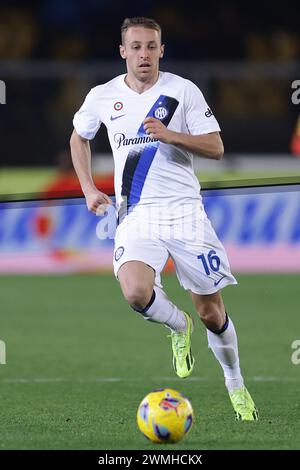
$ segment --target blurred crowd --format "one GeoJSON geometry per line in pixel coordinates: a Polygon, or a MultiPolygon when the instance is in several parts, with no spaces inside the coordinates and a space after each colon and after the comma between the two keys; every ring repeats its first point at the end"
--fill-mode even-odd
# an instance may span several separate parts
{"type": "MultiPolygon", "coordinates": [[[[7,87],[7,106],[0,106],[0,137],[2,144],[1,165],[53,165],[60,150],[68,147],[68,142],[72,129],[72,118],[90,87],[108,80],[113,77],[102,71],[101,60],[117,60],[121,67],[120,73],[126,71],[119,58],[120,26],[125,17],[147,16],[155,19],[161,24],[166,51],[162,70],[168,70],[165,61],[189,61],[187,66],[173,71],[192,79],[202,88],[193,74],[194,64],[209,61],[251,63],[285,61],[299,62],[300,52],[300,32],[297,15],[293,9],[262,0],[260,4],[240,2],[231,0],[202,2],[194,0],[143,0],[118,3],[109,0],[0,0],[0,78],[5,80],[7,87]],[[48,61],[78,61],[76,71],[80,70],[81,62],[99,64],[97,73],[83,79],[78,72],[68,75],[47,76],[29,75],[33,64],[42,64],[48,61]],[[26,65],[27,75],[1,75],[1,65],[7,61],[14,61],[26,65]]],[[[251,75],[243,74],[232,77],[214,76],[205,82],[205,96],[221,124],[227,153],[283,153],[295,150],[289,145],[299,111],[296,106],[291,105],[290,76],[251,75]]],[[[95,152],[110,152],[108,140],[102,126],[93,144],[95,152]]]]}
{"type": "Polygon", "coordinates": [[[155,18],[163,27],[163,38],[166,42],[166,56],[170,59],[212,60],[296,60],[300,54],[300,33],[296,12],[291,8],[282,8],[281,4],[262,1],[259,5],[252,2],[247,3],[229,0],[225,2],[213,0],[206,2],[187,0],[183,1],[157,0],[132,0],[128,2],[113,2],[109,0],[20,0],[1,0],[0,13],[0,60],[20,59],[82,60],[113,59],[118,57],[119,29],[124,18],[130,16],[147,16],[155,18]]]}

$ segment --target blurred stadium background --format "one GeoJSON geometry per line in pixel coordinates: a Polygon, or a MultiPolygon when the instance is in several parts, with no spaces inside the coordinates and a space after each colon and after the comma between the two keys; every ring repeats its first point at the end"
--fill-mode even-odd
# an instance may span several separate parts
{"type": "MultiPolygon", "coordinates": [[[[0,8],[0,79],[6,83],[6,105],[0,105],[1,158],[0,163],[0,281],[3,315],[0,337],[7,345],[7,365],[0,368],[0,380],[4,395],[3,448],[144,448],[134,426],[134,408],[151,387],[161,386],[171,374],[170,361],[162,366],[160,382],[154,365],[169,353],[164,338],[135,318],[121,298],[118,286],[111,273],[114,224],[114,215],[96,218],[86,210],[83,198],[65,198],[81,190],[71,167],[69,147],[73,116],[90,88],[126,71],[118,52],[120,24],[125,17],[142,15],[154,18],[162,25],[166,53],[160,68],[193,80],[202,90],[221,126],[226,155],[221,163],[195,158],[195,169],[203,187],[205,208],[228,252],[232,267],[241,286],[224,294],[232,314],[241,330],[240,340],[247,376],[266,418],[251,435],[245,430],[232,429],[222,418],[223,407],[208,396],[211,384],[219,384],[220,373],[201,343],[201,373],[196,371],[196,381],[184,381],[184,388],[206,419],[204,437],[201,422],[186,448],[290,448],[299,448],[299,421],[295,420],[295,396],[299,380],[299,371],[290,361],[291,343],[299,334],[300,323],[295,314],[299,304],[300,238],[300,106],[292,103],[292,82],[300,78],[300,43],[299,22],[294,10],[262,1],[256,11],[253,3],[211,1],[202,6],[198,15],[196,1],[179,2],[139,0],[116,5],[106,0],[62,1],[58,0],[14,1],[2,0],[0,8]],[[131,329],[128,337],[134,348],[112,327],[115,317],[122,332],[131,329]],[[148,344],[150,355],[137,358],[135,351],[143,349],[144,342],[148,344]],[[123,398],[118,415],[114,416],[114,401],[123,398]],[[98,429],[99,423],[108,422],[109,435],[98,429]],[[269,332],[268,341],[258,329],[259,324],[269,332]],[[96,407],[100,397],[108,403],[100,410],[96,407]],[[132,437],[125,433],[128,421],[132,437]],[[16,412],[23,417],[19,423],[15,419],[16,412]],[[158,347],[154,352],[150,342],[155,341],[158,347]],[[219,430],[217,434],[208,409],[219,430]],[[63,194],[64,200],[50,199],[63,194]],[[282,395],[289,397],[283,406],[282,395]],[[57,435],[57,422],[62,433],[57,435]],[[77,434],[78,424],[83,431],[77,434]]],[[[98,187],[109,194],[113,193],[113,163],[105,131],[102,127],[92,144],[94,173],[98,187]]],[[[173,273],[165,278],[170,294],[182,307],[192,308],[183,291],[179,293],[173,273]]],[[[170,378],[168,384],[182,388],[174,378],[170,378]]],[[[219,390],[219,400],[226,400],[219,390]]]]}

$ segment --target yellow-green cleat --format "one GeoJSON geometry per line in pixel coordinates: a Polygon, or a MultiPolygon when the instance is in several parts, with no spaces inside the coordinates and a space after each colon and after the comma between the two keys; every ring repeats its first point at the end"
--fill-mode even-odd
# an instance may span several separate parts
{"type": "Polygon", "coordinates": [[[173,356],[173,366],[176,373],[180,378],[185,378],[189,376],[192,372],[194,365],[194,358],[192,354],[191,343],[191,337],[194,327],[192,318],[190,314],[183,312],[185,314],[187,327],[186,330],[187,331],[179,332],[172,331],[171,336],[173,356]]]}
{"type": "Polygon", "coordinates": [[[258,420],[258,411],[248,391],[244,385],[242,388],[233,391],[229,393],[230,399],[234,409],[236,417],[236,420],[241,421],[253,421],[258,420]]]}

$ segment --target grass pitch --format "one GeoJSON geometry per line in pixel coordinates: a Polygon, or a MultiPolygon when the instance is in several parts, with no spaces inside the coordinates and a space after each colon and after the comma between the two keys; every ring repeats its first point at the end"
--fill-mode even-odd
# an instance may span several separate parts
{"type": "MultiPolygon", "coordinates": [[[[276,184],[280,183],[293,184],[299,183],[300,179],[300,169],[291,171],[286,171],[269,168],[270,169],[262,171],[222,170],[218,172],[211,172],[205,171],[197,173],[202,189],[251,186],[276,184]]],[[[0,196],[18,195],[19,199],[26,199],[33,193],[44,192],[48,185],[56,179],[58,175],[57,171],[54,167],[50,168],[36,167],[3,167],[0,173],[0,196]]]]}
{"type": "MultiPolygon", "coordinates": [[[[300,366],[292,363],[292,342],[300,337],[300,317],[298,313],[300,300],[299,277],[291,275],[267,275],[239,276],[239,287],[227,287],[223,292],[227,310],[234,322],[238,332],[242,368],[247,386],[260,410],[260,422],[236,423],[223,382],[222,371],[207,346],[205,331],[199,320],[193,338],[193,350],[197,361],[192,377],[184,380],[177,379],[172,369],[170,341],[167,329],[159,325],[146,322],[130,309],[123,299],[117,282],[111,275],[74,275],[70,276],[4,276],[0,277],[1,309],[0,338],[6,343],[7,365],[0,365],[1,415],[0,425],[1,449],[191,449],[195,450],[216,449],[300,449],[299,395],[300,366]],[[143,397],[154,388],[168,387],[176,388],[190,398],[195,412],[196,421],[189,435],[178,444],[157,446],[149,442],[140,434],[135,422],[136,410],[143,397]]],[[[164,285],[171,298],[182,308],[193,311],[189,295],[179,288],[175,276],[164,277],[164,285]]]]}

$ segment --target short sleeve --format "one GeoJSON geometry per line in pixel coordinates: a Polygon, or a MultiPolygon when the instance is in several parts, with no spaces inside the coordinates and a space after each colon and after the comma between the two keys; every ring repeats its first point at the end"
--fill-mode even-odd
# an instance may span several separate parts
{"type": "Polygon", "coordinates": [[[186,124],[191,135],[196,135],[205,134],[213,132],[220,131],[220,128],[218,122],[214,116],[203,95],[199,88],[195,84],[188,80],[186,80],[186,91],[185,102],[186,120],[186,124]]]}
{"type": "Polygon", "coordinates": [[[86,139],[90,140],[94,138],[101,125],[101,121],[99,116],[96,111],[95,100],[95,92],[93,88],[86,97],[84,102],[79,110],[75,114],[73,120],[73,124],[76,131],[80,136],[86,139]]]}

